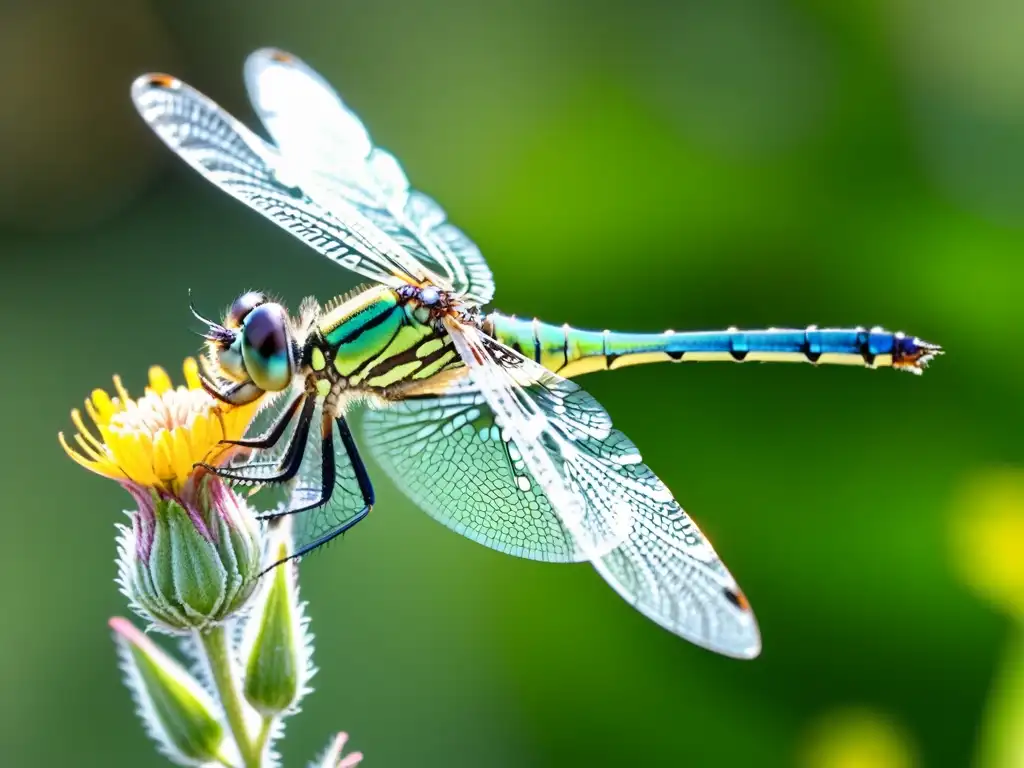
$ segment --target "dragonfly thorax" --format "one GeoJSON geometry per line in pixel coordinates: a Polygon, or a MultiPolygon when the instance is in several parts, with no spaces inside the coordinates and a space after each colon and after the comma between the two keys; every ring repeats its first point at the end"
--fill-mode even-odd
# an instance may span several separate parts
{"type": "Polygon", "coordinates": [[[455,306],[449,294],[432,286],[409,286],[397,288],[373,286],[328,307],[311,327],[304,346],[302,359],[316,379],[328,383],[331,389],[353,389],[380,391],[399,384],[428,377],[450,366],[458,364],[459,359],[441,320],[455,306]]]}

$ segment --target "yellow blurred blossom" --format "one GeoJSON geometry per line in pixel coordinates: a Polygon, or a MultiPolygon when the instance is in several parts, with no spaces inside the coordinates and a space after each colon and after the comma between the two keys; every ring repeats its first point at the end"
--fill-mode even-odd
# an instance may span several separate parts
{"type": "Polygon", "coordinates": [[[914,748],[907,735],[893,722],[881,714],[868,709],[850,708],[829,713],[813,725],[802,747],[799,764],[803,768],[914,768],[919,764],[914,748]]]}
{"type": "Polygon", "coordinates": [[[1024,618],[1024,470],[1007,467],[987,470],[977,473],[965,483],[955,507],[952,525],[952,545],[954,561],[964,580],[980,595],[1017,618],[1024,618]]]}

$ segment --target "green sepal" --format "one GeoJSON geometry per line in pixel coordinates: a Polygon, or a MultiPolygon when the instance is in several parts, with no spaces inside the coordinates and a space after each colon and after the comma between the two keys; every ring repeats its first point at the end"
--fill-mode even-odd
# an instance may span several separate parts
{"type": "Polygon", "coordinates": [[[192,621],[200,621],[217,616],[223,603],[227,577],[226,565],[221,562],[219,550],[197,527],[184,508],[173,501],[162,501],[157,516],[162,524],[158,524],[149,566],[155,577],[156,587],[160,595],[165,596],[192,621]]]}
{"type": "Polygon", "coordinates": [[[109,622],[114,635],[127,685],[131,691],[141,719],[162,752],[173,762],[183,765],[204,765],[220,759],[225,735],[223,727],[215,715],[216,708],[210,696],[188,672],[127,620],[113,617],[109,622]]]}

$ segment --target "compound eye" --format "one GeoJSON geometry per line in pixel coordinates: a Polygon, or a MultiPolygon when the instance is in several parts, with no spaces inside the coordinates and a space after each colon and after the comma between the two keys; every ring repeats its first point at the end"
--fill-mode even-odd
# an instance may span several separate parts
{"type": "Polygon", "coordinates": [[[429,306],[436,304],[440,298],[440,294],[437,288],[433,286],[427,286],[420,291],[419,298],[422,304],[429,306]]]}
{"type": "Polygon", "coordinates": [[[260,305],[266,304],[267,298],[262,292],[250,291],[238,297],[232,304],[225,319],[225,326],[229,328],[240,328],[247,315],[260,305]]]}
{"type": "Polygon", "coordinates": [[[266,391],[281,391],[290,384],[294,370],[294,363],[288,321],[283,308],[276,304],[262,304],[249,312],[245,318],[242,333],[242,354],[247,374],[257,386],[266,391]]]}

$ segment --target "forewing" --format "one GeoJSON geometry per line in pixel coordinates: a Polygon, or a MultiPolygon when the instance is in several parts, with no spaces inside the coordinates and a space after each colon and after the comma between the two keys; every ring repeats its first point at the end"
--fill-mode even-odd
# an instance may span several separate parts
{"type": "Polygon", "coordinates": [[[138,78],[132,86],[132,97],[139,114],[161,139],[184,160],[212,183],[260,213],[323,255],[362,276],[378,282],[395,286],[421,279],[422,271],[413,260],[398,249],[368,221],[350,207],[334,206],[330,211],[298,187],[279,152],[253,133],[214,102],[181,81],[166,75],[149,74],[138,78]]]}
{"type": "Polygon", "coordinates": [[[423,510],[456,532],[498,551],[531,559],[560,562],[584,559],[538,483],[534,481],[514,443],[507,441],[483,395],[472,385],[455,387],[445,395],[416,397],[368,411],[362,424],[367,446],[395,483],[423,510]]]}
{"type": "Polygon", "coordinates": [[[396,244],[435,275],[431,278],[443,287],[462,293],[465,299],[480,306],[488,303],[494,295],[494,279],[479,249],[458,229],[446,221],[445,211],[431,198],[412,189],[395,156],[374,146],[363,124],[320,75],[294,56],[274,49],[261,49],[248,56],[245,67],[245,78],[252,105],[272,138],[316,200],[329,208],[343,200],[388,236],[396,244]]]}
{"type": "MultiPolygon", "coordinates": [[[[759,655],[761,644],[757,624],[748,602],[712,547],[657,476],[643,462],[633,442],[613,427],[606,411],[584,390],[471,328],[449,324],[456,345],[470,369],[472,379],[539,482],[569,531],[575,536],[597,570],[622,597],[660,625],[697,644],[723,654],[747,659],[759,655]],[[629,527],[624,540],[610,552],[591,549],[587,529],[579,523],[612,515],[611,527],[627,512],[629,527]]],[[[587,524],[600,529],[600,522],[587,524]]]]}

